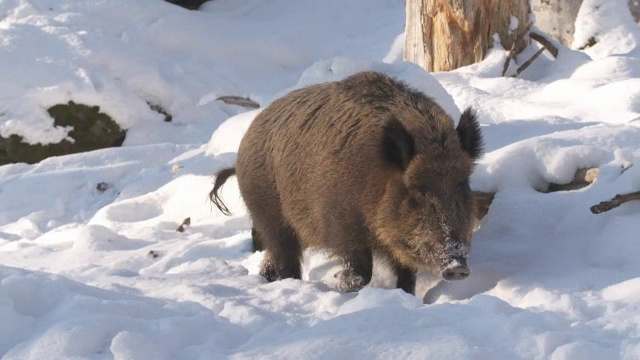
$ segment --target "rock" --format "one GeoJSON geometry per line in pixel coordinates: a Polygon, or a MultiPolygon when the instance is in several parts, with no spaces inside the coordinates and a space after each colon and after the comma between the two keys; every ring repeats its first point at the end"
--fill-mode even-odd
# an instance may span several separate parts
{"type": "Polygon", "coordinates": [[[24,142],[22,136],[12,135],[7,138],[0,137],[0,165],[22,162],[35,163],[52,156],[58,156],[95,150],[104,148],[121,146],[125,139],[126,133],[112,118],[101,112],[98,106],[91,106],[75,103],[71,101],[67,104],[60,104],[49,108],[48,112],[53,119],[55,126],[74,128],[68,134],[74,141],[64,140],[56,144],[31,144],[24,142]]]}

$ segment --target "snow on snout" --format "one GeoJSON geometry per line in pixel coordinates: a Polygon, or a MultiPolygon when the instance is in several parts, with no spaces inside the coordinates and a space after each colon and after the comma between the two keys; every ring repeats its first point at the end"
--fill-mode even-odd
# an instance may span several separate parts
{"type": "Polygon", "coordinates": [[[467,259],[469,252],[469,247],[462,242],[451,239],[445,240],[444,253],[446,257],[453,258],[458,258],[467,259]]]}
{"type": "Polygon", "coordinates": [[[454,259],[448,263],[443,269],[444,270],[448,270],[453,269],[459,267],[465,267],[468,265],[461,263],[458,259],[454,259]]]}

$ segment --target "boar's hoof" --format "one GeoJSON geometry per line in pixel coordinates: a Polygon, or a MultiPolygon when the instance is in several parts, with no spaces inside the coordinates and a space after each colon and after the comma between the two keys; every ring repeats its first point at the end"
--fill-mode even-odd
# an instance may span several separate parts
{"type": "Polygon", "coordinates": [[[267,282],[272,282],[276,281],[280,279],[274,265],[273,264],[270,260],[266,260],[262,262],[261,268],[259,274],[267,280],[267,282]]]}
{"type": "Polygon", "coordinates": [[[442,271],[442,276],[445,280],[449,281],[454,280],[461,280],[467,278],[470,274],[470,270],[468,266],[461,264],[451,267],[449,267],[442,271]]]}
{"type": "Polygon", "coordinates": [[[341,292],[356,292],[362,289],[366,284],[364,278],[356,273],[353,269],[345,269],[335,273],[334,277],[340,279],[337,287],[341,292]]]}

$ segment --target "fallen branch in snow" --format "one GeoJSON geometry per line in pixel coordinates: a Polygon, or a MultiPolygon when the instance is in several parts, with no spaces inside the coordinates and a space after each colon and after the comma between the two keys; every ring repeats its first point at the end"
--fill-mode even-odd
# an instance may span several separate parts
{"type": "MultiPolygon", "coordinates": [[[[529,33],[530,38],[536,41],[543,46],[528,60],[517,69],[515,74],[511,77],[516,77],[525,70],[546,50],[550,52],[554,58],[557,58],[559,51],[557,47],[552,44],[545,36],[539,33],[533,32],[529,33]]],[[[508,57],[503,70],[503,77],[506,72],[509,64],[510,59],[516,57],[510,53],[509,57],[508,57]]]]}
{"type": "Polygon", "coordinates": [[[534,23],[530,22],[520,33],[516,35],[515,41],[514,41],[504,65],[502,75],[504,77],[508,69],[509,65],[512,60],[515,60],[515,58],[518,53],[516,49],[516,45],[521,42],[525,35],[529,33],[534,23]]]}
{"type": "Polygon", "coordinates": [[[640,200],[640,191],[624,194],[618,194],[613,198],[609,200],[600,202],[600,203],[591,207],[590,209],[593,214],[597,214],[608,211],[617,207],[621,205],[626,202],[634,200],[640,200]]]}
{"type": "Polygon", "coordinates": [[[552,54],[554,58],[558,57],[559,52],[558,48],[554,45],[552,43],[545,35],[537,32],[531,32],[530,34],[530,38],[538,42],[539,43],[552,54]]]}
{"type": "Polygon", "coordinates": [[[171,122],[172,120],[172,115],[168,113],[168,111],[164,109],[161,105],[155,104],[148,101],[147,102],[147,103],[151,110],[152,110],[164,116],[164,121],[167,122],[171,122]]]}
{"type": "Polygon", "coordinates": [[[221,96],[216,99],[216,101],[221,101],[225,103],[226,104],[242,106],[244,107],[256,109],[260,107],[260,105],[254,101],[248,98],[245,98],[237,96],[221,96]]]}
{"type": "Polygon", "coordinates": [[[525,70],[543,53],[545,49],[544,48],[540,48],[533,56],[517,69],[515,74],[511,77],[516,77],[525,70]]]}
{"type": "Polygon", "coordinates": [[[191,225],[191,221],[190,217],[186,217],[176,230],[178,232],[183,232],[185,231],[187,227],[191,225]]]}

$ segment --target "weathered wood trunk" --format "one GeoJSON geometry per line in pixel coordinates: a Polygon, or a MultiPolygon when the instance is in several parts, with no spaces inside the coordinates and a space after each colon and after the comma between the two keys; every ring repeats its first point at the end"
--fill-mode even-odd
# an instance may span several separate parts
{"type": "Polygon", "coordinates": [[[447,71],[481,61],[493,44],[493,34],[497,33],[503,47],[519,52],[527,45],[528,36],[517,36],[527,30],[531,11],[528,0],[406,0],[406,35],[404,56],[405,60],[413,62],[430,71],[447,71]]]}
{"type": "Polygon", "coordinates": [[[629,0],[629,6],[631,13],[634,18],[635,21],[638,22],[640,21],[640,0],[629,0]]]}
{"type": "Polygon", "coordinates": [[[532,10],[536,19],[536,26],[540,29],[567,46],[571,46],[575,29],[574,25],[577,15],[584,0],[531,0],[532,10]]]}
{"type": "MultiPolygon", "coordinates": [[[[572,46],[574,37],[576,19],[584,0],[531,0],[532,10],[536,18],[536,26],[566,46],[572,46]]],[[[628,0],[628,6],[630,11],[636,22],[640,20],[640,0],[628,0]]]]}

